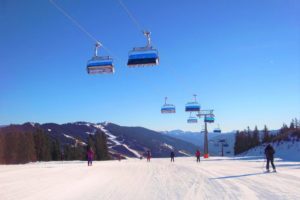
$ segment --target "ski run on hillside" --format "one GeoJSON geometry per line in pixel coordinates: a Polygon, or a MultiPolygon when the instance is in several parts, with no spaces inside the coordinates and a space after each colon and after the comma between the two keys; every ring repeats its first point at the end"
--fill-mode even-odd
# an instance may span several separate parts
{"type": "Polygon", "coordinates": [[[194,158],[189,157],[187,158],[175,158],[175,163],[171,163],[169,159],[153,159],[147,163],[146,160],[132,159],[117,161],[110,161],[94,162],[92,167],[88,167],[86,162],[82,161],[29,163],[24,165],[0,165],[0,200],[34,200],[38,199],[49,200],[92,200],[99,199],[104,200],[112,199],[121,200],[126,199],[130,200],[135,199],[139,200],[148,199],[154,200],[209,199],[247,199],[251,200],[258,199],[300,199],[300,162],[291,162],[276,160],[277,169],[278,173],[264,173],[264,160],[261,158],[250,157],[232,158],[212,157],[205,160],[202,159],[200,163],[196,163],[194,158]]]}

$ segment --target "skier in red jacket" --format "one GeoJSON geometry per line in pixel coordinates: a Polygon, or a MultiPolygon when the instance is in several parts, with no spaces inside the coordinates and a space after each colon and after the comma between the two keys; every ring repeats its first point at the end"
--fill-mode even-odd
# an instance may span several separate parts
{"type": "Polygon", "coordinates": [[[201,153],[199,149],[196,151],[196,155],[195,153],[197,160],[197,162],[200,162],[200,159],[201,153]]]}

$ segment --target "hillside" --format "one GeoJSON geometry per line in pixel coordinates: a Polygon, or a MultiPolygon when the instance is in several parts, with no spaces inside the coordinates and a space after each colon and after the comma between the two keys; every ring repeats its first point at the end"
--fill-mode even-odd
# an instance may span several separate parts
{"type": "Polygon", "coordinates": [[[66,145],[81,146],[86,146],[90,135],[94,135],[96,132],[105,133],[107,138],[107,144],[109,152],[112,157],[116,157],[120,154],[124,157],[134,157],[139,158],[144,155],[145,151],[150,150],[153,157],[168,157],[171,150],[174,151],[177,156],[181,156],[192,155],[197,148],[195,145],[145,128],[141,127],[127,127],[121,126],[111,123],[100,123],[78,122],[73,123],[60,124],[52,123],[47,123],[43,124],[33,123],[26,123],[22,125],[12,125],[1,128],[2,133],[8,130],[12,130],[25,132],[32,131],[36,129],[42,129],[51,138],[58,141],[62,147],[66,145]]]}
{"type": "MultiPolygon", "coordinates": [[[[275,151],[275,156],[276,158],[280,158],[284,160],[300,161],[300,130],[291,130],[293,131],[288,131],[282,134],[276,136],[270,144],[274,147],[275,151]]],[[[238,155],[240,156],[263,156],[264,158],[264,149],[267,143],[264,143],[260,145],[245,152],[241,154],[238,155]]]]}

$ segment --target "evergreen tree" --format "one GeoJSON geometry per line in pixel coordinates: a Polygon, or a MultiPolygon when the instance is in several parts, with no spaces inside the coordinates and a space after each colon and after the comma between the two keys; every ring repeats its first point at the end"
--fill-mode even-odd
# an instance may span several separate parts
{"type": "Polygon", "coordinates": [[[1,133],[1,129],[0,132],[0,164],[5,164],[4,159],[4,134],[1,133]]]}
{"type": "Polygon", "coordinates": [[[47,161],[51,160],[51,151],[50,147],[51,145],[49,137],[45,134],[43,130],[39,129],[34,133],[34,139],[36,155],[38,161],[47,161]]]}
{"type": "Polygon", "coordinates": [[[294,130],[295,128],[295,122],[293,118],[292,121],[291,121],[289,129],[294,130]]]}
{"type": "Polygon", "coordinates": [[[270,138],[269,131],[266,125],[264,126],[263,135],[263,140],[262,141],[263,143],[270,142],[270,138]]]}
{"type": "Polygon", "coordinates": [[[255,128],[252,135],[253,135],[252,139],[253,143],[252,141],[252,147],[256,147],[257,146],[260,144],[259,131],[256,125],[255,128]]]}
{"type": "Polygon", "coordinates": [[[53,139],[51,143],[51,160],[52,160],[56,161],[61,159],[61,153],[59,141],[55,139],[53,139]]]}

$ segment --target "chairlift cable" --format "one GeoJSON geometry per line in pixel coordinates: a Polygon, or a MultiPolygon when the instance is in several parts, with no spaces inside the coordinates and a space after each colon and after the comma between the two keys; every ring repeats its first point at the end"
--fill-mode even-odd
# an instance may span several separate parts
{"type": "Polygon", "coordinates": [[[135,25],[137,27],[138,31],[142,31],[140,32],[144,33],[144,30],[139,22],[130,11],[127,6],[126,6],[122,0],[118,0],[118,1],[120,5],[124,10],[135,25]]]}
{"type": "MultiPolygon", "coordinates": [[[[68,19],[80,30],[96,43],[99,42],[96,38],[97,37],[95,37],[90,33],[76,20],[64,9],[53,0],[49,0],[50,3],[59,11],[68,19]]],[[[103,46],[101,43],[100,44],[103,46]]]]}

